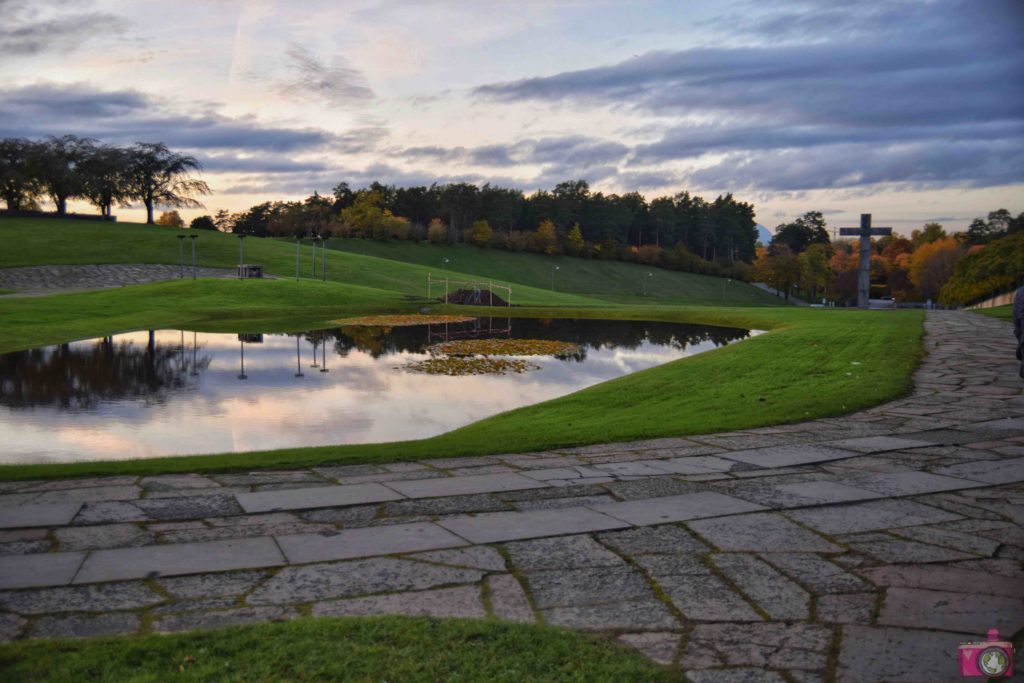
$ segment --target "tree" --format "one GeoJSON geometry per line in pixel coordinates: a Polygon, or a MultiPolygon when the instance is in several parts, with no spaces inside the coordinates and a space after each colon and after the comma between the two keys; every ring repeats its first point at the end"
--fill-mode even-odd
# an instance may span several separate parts
{"type": "Polygon", "coordinates": [[[83,177],[78,165],[91,153],[95,141],[70,135],[59,137],[49,137],[42,143],[35,146],[32,161],[30,165],[44,192],[49,195],[56,208],[57,214],[61,216],[66,214],[68,199],[78,196],[82,193],[84,188],[83,177]]]}
{"type": "Polygon", "coordinates": [[[82,184],[81,194],[100,209],[102,216],[111,217],[112,204],[128,200],[129,191],[128,173],[130,162],[129,155],[122,149],[105,145],[86,148],[78,165],[82,184]]]}
{"type": "Polygon", "coordinates": [[[798,256],[792,252],[786,244],[782,243],[776,244],[774,239],[772,245],[760,253],[754,267],[754,277],[766,283],[777,290],[784,293],[785,298],[788,302],[790,291],[800,278],[801,266],[798,256]]]}
{"type": "Polygon", "coordinates": [[[364,190],[356,193],[353,204],[341,211],[341,218],[344,224],[351,228],[352,236],[359,237],[372,237],[379,233],[385,213],[380,206],[383,197],[379,191],[371,190],[364,190]]]}
{"type": "Polygon", "coordinates": [[[216,229],[221,232],[229,233],[233,232],[235,217],[226,210],[222,209],[217,211],[213,219],[216,229]]]}
{"type": "Polygon", "coordinates": [[[434,244],[441,244],[447,241],[448,233],[447,227],[440,218],[435,218],[431,220],[428,228],[427,235],[429,241],[434,244]]]}
{"type": "Polygon", "coordinates": [[[162,214],[155,220],[155,224],[158,225],[183,228],[185,224],[183,219],[180,215],[177,210],[171,210],[160,213],[162,214]]]}
{"type": "Polygon", "coordinates": [[[815,301],[820,291],[826,288],[831,280],[832,273],[829,264],[829,247],[818,242],[809,246],[804,252],[799,255],[800,270],[799,285],[802,291],[810,293],[810,301],[815,301]]]}
{"type": "Polygon", "coordinates": [[[777,243],[785,244],[793,254],[800,254],[812,244],[830,245],[831,241],[828,234],[825,221],[821,212],[811,211],[804,214],[791,223],[776,226],[776,233],[772,240],[773,245],[777,243]]]}
{"type": "Polygon", "coordinates": [[[574,223],[572,227],[567,234],[565,242],[565,249],[567,253],[573,256],[578,256],[582,254],[586,248],[586,244],[583,238],[579,223],[574,223]]]}
{"type": "Polygon", "coordinates": [[[924,296],[930,299],[936,299],[943,285],[952,277],[957,263],[966,253],[965,247],[952,237],[946,237],[935,241],[924,243],[914,251],[911,261],[909,273],[911,281],[924,296]]]}
{"type": "Polygon", "coordinates": [[[493,230],[487,220],[481,219],[473,223],[471,231],[471,242],[478,247],[487,247],[491,240],[493,235],[493,230]]]}
{"type": "Polygon", "coordinates": [[[557,238],[555,224],[549,220],[545,220],[540,223],[534,236],[534,250],[540,253],[552,255],[560,253],[561,249],[557,238]]]}
{"type": "Polygon", "coordinates": [[[218,227],[213,218],[208,215],[195,217],[190,223],[189,228],[202,230],[217,231],[218,227]]]}
{"type": "Polygon", "coordinates": [[[932,222],[925,225],[922,230],[913,230],[911,234],[911,239],[915,250],[923,244],[927,244],[939,240],[944,239],[948,236],[941,224],[932,222]]]}
{"type": "Polygon", "coordinates": [[[201,171],[201,165],[195,157],[172,152],[162,143],[138,143],[130,149],[131,161],[128,175],[130,180],[129,191],[130,196],[143,202],[147,211],[147,223],[154,224],[153,215],[155,205],[176,208],[200,208],[204,207],[192,195],[209,195],[210,190],[206,182],[191,177],[192,173],[201,171]]]}
{"type": "Polygon", "coordinates": [[[6,138],[0,140],[0,191],[8,209],[14,211],[22,209],[41,192],[41,187],[31,167],[33,159],[36,155],[38,143],[23,139],[6,138]]]}

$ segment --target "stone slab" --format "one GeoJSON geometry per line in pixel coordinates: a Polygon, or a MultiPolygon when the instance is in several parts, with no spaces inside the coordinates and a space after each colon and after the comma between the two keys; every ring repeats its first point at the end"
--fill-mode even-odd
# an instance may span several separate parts
{"type": "Polygon", "coordinates": [[[840,552],[842,549],[808,530],[802,528],[780,515],[769,513],[756,513],[732,517],[698,520],[687,524],[696,532],[722,550],[729,551],[780,552],[840,552]]]}
{"type": "Polygon", "coordinates": [[[490,571],[507,571],[505,560],[497,550],[488,546],[470,546],[451,549],[423,552],[410,556],[410,558],[444,564],[466,567],[490,571]]]}
{"type": "Polygon", "coordinates": [[[873,436],[869,437],[853,438],[827,442],[827,446],[855,451],[859,453],[875,453],[900,450],[906,450],[937,445],[936,442],[888,436],[873,436]]]}
{"type": "Polygon", "coordinates": [[[752,607],[723,581],[710,573],[683,574],[662,575],[657,577],[658,584],[675,605],[688,619],[696,621],[761,621],[762,619],[752,607]]]}
{"type": "Polygon", "coordinates": [[[589,506],[594,510],[637,526],[644,526],[765,510],[763,506],[719,493],[706,491],[702,492],[589,506]]]}
{"type": "Polygon", "coordinates": [[[830,481],[810,481],[778,485],[768,489],[772,500],[777,501],[779,507],[800,507],[805,506],[853,502],[878,498],[880,494],[868,490],[830,481]]]}
{"type": "Polygon", "coordinates": [[[964,631],[985,634],[989,628],[997,628],[1001,633],[1009,635],[1017,632],[1024,624],[1024,600],[1020,596],[1012,597],[958,593],[899,587],[892,587],[888,589],[877,623],[884,625],[923,628],[960,632],[964,631]]]}
{"type": "Polygon", "coordinates": [[[854,475],[847,479],[851,485],[889,496],[905,496],[935,493],[979,487],[983,484],[965,479],[942,476],[922,471],[904,471],[854,475]]]}
{"type": "Polygon", "coordinates": [[[498,473],[429,479],[410,481],[388,482],[387,486],[405,496],[412,498],[421,498],[510,491],[544,487],[546,484],[516,473],[498,473]]]}
{"type": "Polygon", "coordinates": [[[536,607],[543,609],[552,607],[588,605],[651,597],[655,596],[642,573],[624,563],[618,566],[532,572],[524,575],[536,607]]]}
{"type": "Polygon", "coordinates": [[[111,613],[94,616],[79,615],[63,616],[52,616],[40,618],[33,624],[30,634],[33,638],[72,637],[88,637],[118,635],[128,634],[137,632],[140,626],[140,620],[137,615],[124,613],[111,613]]]}
{"type": "Polygon", "coordinates": [[[486,583],[490,600],[491,610],[495,617],[502,620],[523,623],[534,623],[535,617],[531,606],[522,587],[513,575],[506,574],[488,576],[486,583]]]}
{"type": "Polygon", "coordinates": [[[602,546],[588,535],[576,535],[514,542],[506,544],[505,548],[514,566],[522,572],[528,572],[558,569],[571,569],[602,566],[616,566],[624,563],[620,557],[602,546]]]}
{"type": "Polygon", "coordinates": [[[1024,595],[1024,578],[1016,578],[996,575],[980,571],[973,571],[967,568],[952,566],[913,566],[891,565],[865,569],[860,572],[878,586],[894,586],[962,593],[996,595],[1011,598],[1018,598],[1024,595]]]}
{"type": "Polygon", "coordinates": [[[348,529],[331,535],[317,534],[301,534],[278,536],[277,540],[289,562],[295,564],[346,559],[451,548],[468,545],[463,539],[429,521],[385,526],[348,529]]]}
{"type": "Polygon", "coordinates": [[[427,591],[398,593],[340,600],[315,604],[312,609],[313,616],[362,616],[382,614],[393,614],[413,616],[428,616],[438,618],[482,618],[486,615],[479,586],[460,586],[427,591]]]}
{"type": "Polygon", "coordinates": [[[641,461],[645,464],[653,468],[676,474],[692,475],[729,472],[734,466],[736,462],[713,456],[693,456],[659,460],[641,461]]]}
{"type": "Polygon", "coordinates": [[[473,543],[487,543],[609,530],[629,527],[629,524],[585,507],[574,507],[540,511],[487,513],[474,516],[459,516],[439,521],[438,524],[473,543]]]}
{"type": "MultiPolygon", "coordinates": [[[[721,667],[753,667],[758,670],[769,668],[802,671],[819,671],[825,669],[832,640],[832,630],[820,625],[771,622],[741,624],[697,624],[690,633],[683,651],[680,664],[689,674],[691,669],[707,669],[721,667]]],[[[747,670],[745,676],[735,679],[725,679],[745,682],[766,680],[747,670]]],[[[706,682],[717,678],[705,678],[706,682]]]]}
{"type": "Polygon", "coordinates": [[[61,526],[69,524],[82,507],[82,502],[48,503],[32,503],[0,507],[0,529],[61,526]]]}
{"type": "Polygon", "coordinates": [[[298,611],[292,608],[278,607],[244,607],[234,609],[183,613],[167,615],[153,622],[152,630],[159,633],[165,633],[218,628],[255,623],[262,623],[291,619],[299,616],[298,611]]]}
{"type": "Polygon", "coordinates": [[[876,683],[883,681],[894,683],[951,683],[965,681],[959,676],[956,658],[957,647],[960,642],[978,639],[982,634],[946,634],[930,631],[896,628],[875,628],[859,625],[843,626],[836,679],[837,683],[876,683]]]}
{"type": "Polygon", "coordinates": [[[1008,459],[979,461],[955,465],[936,470],[937,474],[946,476],[955,477],[993,484],[1004,484],[1024,481],[1024,458],[1010,458],[1008,459]]]}
{"type": "Polygon", "coordinates": [[[775,553],[766,553],[761,557],[816,594],[842,593],[871,590],[870,584],[820,556],[812,553],[798,553],[779,552],[775,553]]]}
{"type": "Polygon", "coordinates": [[[613,548],[626,555],[678,553],[694,555],[708,552],[709,548],[679,526],[663,525],[654,527],[643,527],[600,534],[598,537],[602,543],[613,548]]]}
{"type": "Polygon", "coordinates": [[[253,605],[281,605],[319,601],[377,593],[427,589],[448,585],[480,582],[485,572],[470,569],[436,565],[410,560],[387,557],[370,559],[316,564],[294,567],[285,567],[250,594],[246,601],[253,605]]]}
{"type": "Polygon", "coordinates": [[[22,614],[38,614],[68,612],[94,612],[138,609],[164,602],[166,598],[157,594],[139,582],[129,582],[83,586],[67,586],[0,593],[0,604],[5,609],[22,614]]]}
{"type": "Polygon", "coordinates": [[[664,603],[652,597],[622,602],[607,603],[596,605],[582,605],[551,608],[543,611],[545,618],[550,625],[586,630],[604,631],[611,630],[663,630],[680,628],[679,622],[664,603]]]}
{"type": "Polygon", "coordinates": [[[45,553],[24,555],[0,556],[0,589],[8,589],[49,586],[58,586],[70,584],[85,557],[85,553],[79,552],[45,553]]]}
{"type": "Polygon", "coordinates": [[[278,566],[285,564],[285,558],[272,538],[260,537],[218,541],[93,551],[86,560],[74,580],[75,584],[203,573],[221,571],[278,566]]]}
{"type": "Polygon", "coordinates": [[[842,506],[836,506],[790,511],[788,515],[799,522],[827,534],[855,533],[889,528],[939,523],[961,519],[959,515],[907,500],[881,500],[842,506]]]}
{"type": "Polygon", "coordinates": [[[850,451],[826,446],[812,445],[785,445],[722,453],[719,457],[765,468],[776,468],[810,464],[855,457],[850,451]]]}
{"type": "Polygon", "coordinates": [[[721,571],[773,620],[809,620],[810,595],[800,587],[754,555],[735,553],[719,553],[714,556],[714,561],[721,571]]]}
{"type": "Polygon", "coordinates": [[[402,495],[378,483],[368,483],[344,486],[327,486],[236,494],[237,501],[247,513],[254,513],[287,510],[295,510],[330,507],[382,502],[402,499],[402,495]]]}

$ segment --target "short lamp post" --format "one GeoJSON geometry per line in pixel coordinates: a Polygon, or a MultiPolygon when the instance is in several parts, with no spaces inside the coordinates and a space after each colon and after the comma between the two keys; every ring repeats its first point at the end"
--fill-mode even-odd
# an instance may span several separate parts
{"type": "Polygon", "coordinates": [[[191,245],[192,265],[192,270],[193,279],[194,281],[197,277],[196,250],[196,240],[198,239],[198,235],[194,234],[189,235],[191,245]]]}
{"type": "Polygon", "coordinates": [[[554,291],[554,282],[555,272],[561,269],[556,265],[552,267],[551,272],[551,291],[554,291]]]}
{"type": "Polygon", "coordinates": [[[646,278],[644,278],[643,283],[644,283],[643,294],[646,298],[647,294],[647,284],[649,279],[653,277],[653,274],[649,271],[646,278]]]}
{"type": "Polygon", "coordinates": [[[326,244],[328,237],[324,236],[322,239],[322,281],[326,282],[327,253],[327,249],[326,244]]]}

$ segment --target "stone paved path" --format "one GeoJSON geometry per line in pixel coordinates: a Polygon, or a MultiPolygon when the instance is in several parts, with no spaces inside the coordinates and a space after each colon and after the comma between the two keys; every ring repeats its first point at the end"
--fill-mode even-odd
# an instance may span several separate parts
{"type": "MultiPolygon", "coordinates": [[[[0,289],[16,290],[20,293],[43,292],[51,295],[57,290],[97,289],[175,279],[180,277],[180,266],[161,264],[104,264],[100,265],[50,265],[0,269],[0,289]]],[[[198,277],[231,278],[237,277],[234,270],[211,268],[196,268],[198,277]]],[[[185,278],[192,278],[191,266],[185,267],[185,278]]]]}
{"type": "Polygon", "coordinates": [[[0,483],[0,639],[174,631],[315,615],[414,614],[502,619],[607,632],[694,681],[956,681],[956,643],[980,637],[990,626],[1020,637],[1024,613],[1024,410],[1008,324],[973,314],[933,311],[926,320],[927,357],[916,375],[914,395],[864,412],[839,418],[722,434],[531,453],[374,465],[328,466],[304,470],[0,483]]]}

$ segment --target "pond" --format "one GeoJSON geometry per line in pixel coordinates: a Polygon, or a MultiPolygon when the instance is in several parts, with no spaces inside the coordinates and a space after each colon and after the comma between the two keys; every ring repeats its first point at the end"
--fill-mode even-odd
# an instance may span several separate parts
{"type": "Polygon", "coordinates": [[[394,441],[430,437],[510,409],[555,398],[601,382],[747,338],[753,333],[747,330],[656,322],[573,319],[478,318],[456,323],[396,327],[352,326],[293,334],[219,334],[172,330],[141,331],[0,355],[0,463],[63,462],[248,451],[290,447],[394,441]],[[473,339],[521,339],[571,342],[571,351],[555,356],[515,356],[518,365],[500,374],[445,375],[419,372],[411,367],[437,356],[437,343],[473,339]]]}

